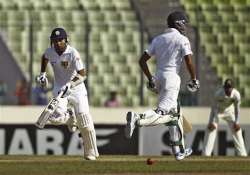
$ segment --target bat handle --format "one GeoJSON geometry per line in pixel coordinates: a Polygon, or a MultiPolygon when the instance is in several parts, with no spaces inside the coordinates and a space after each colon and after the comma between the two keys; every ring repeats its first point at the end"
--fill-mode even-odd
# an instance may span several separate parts
{"type": "Polygon", "coordinates": [[[56,98],[61,98],[64,92],[62,91],[61,90],[56,98]]]}

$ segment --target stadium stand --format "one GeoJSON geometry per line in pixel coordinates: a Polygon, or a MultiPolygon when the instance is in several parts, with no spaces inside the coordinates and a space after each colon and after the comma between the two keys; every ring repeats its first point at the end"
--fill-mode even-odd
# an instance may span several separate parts
{"type": "Polygon", "coordinates": [[[204,49],[206,57],[210,59],[211,66],[215,68],[217,74],[222,80],[230,76],[236,80],[236,84],[243,96],[243,105],[248,106],[250,105],[249,101],[250,98],[248,93],[250,89],[248,85],[249,78],[246,77],[250,71],[248,64],[250,58],[248,53],[250,49],[249,31],[248,31],[250,16],[249,12],[250,8],[250,1],[246,0],[180,0],[184,7],[190,18],[192,25],[198,29],[202,47],[204,49]]]}
{"type": "MultiPolygon", "coordinates": [[[[49,36],[53,28],[59,26],[65,28],[69,35],[70,44],[78,49],[82,56],[83,61],[86,62],[86,58],[89,57],[89,74],[88,85],[90,96],[90,101],[92,105],[102,105],[109,92],[112,88],[123,89],[121,93],[122,103],[126,106],[134,106],[139,105],[140,72],[137,62],[140,52],[140,39],[139,22],[135,12],[129,0],[47,0],[43,1],[29,0],[0,0],[0,20],[1,30],[7,32],[7,44],[14,56],[16,61],[23,71],[29,80],[29,64],[30,60],[29,55],[30,51],[29,44],[32,42],[34,60],[33,63],[33,75],[39,74],[40,64],[40,58],[45,49],[50,46],[49,36]],[[30,37],[30,25],[33,30],[32,37],[32,41],[30,37]],[[117,76],[121,74],[121,77],[117,76]]],[[[146,33],[144,36],[145,47],[147,44],[148,37],[146,33]]],[[[50,69],[50,76],[52,77],[50,69]]]]}
{"type": "MultiPolygon", "coordinates": [[[[70,44],[76,47],[80,52],[84,62],[88,63],[89,76],[88,81],[88,85],[91,104],[97,106],[102,105],[103,101],[107,96],[110,89],[119,89],[122,102],[125,106],[136,106],[140,104],[140,71],[137,63],[141,52],[141,47],[140,20],[132,0],[62,0],[58,1],[54,0],[46,0],[42,2],[34,0],[0,0],[0,25],[3,38],[6,42],[20,68],[27,78],[29,78],[30,46],[30,27],[32,24],[33,30],[32,36],[33,56],[33,75],[37,75],[39,71],[40,57],[45,48],[49,46],[49,36],[52,29],[58,26],[64,27],[68,31],[70,44]],[[131,77],[131,81],[123,77],[131,77]],[[102,86],[101,90],[94,86],[102,86]],[[113,75],[122,75],[118,78],[113,75]],[[89,58],[88,62],[85,58],[89,58]]],[[[222,80],[231,75],[236,81],[243,96],[243,105],[250,105],[250,99],[245,93],[249,87],[243,77],[249,73],[250,67],[250,48],[249,44],[250,38],[250,29],[249,0],[182,0],[178,1],[170,0],[169,1],[161,0],[157,1],[161,6],[155,3],[145,0],[139,0],[143,12],[156,11],[160,17],[167,17],[167,12],[181,7],[182,4],[190,19],[191,23],[198,31],[203,52],[220,79],[222,80]],[[167,8],[163,7],[163,3],[167,4],[167,8]]],[[[144,14],[145,20],[143,21],[150,31],[150,37],[148,32],[144,33],[143,49],[147,47],[149,38],[164,30],[165,24],[159,26],[161,22],[162,18],[155,17],[150,17],[144,14]]],[[[152,106],[156,103],[156,96],[144,88],[144,104],[152,106]]],[[[208,83],[209,85],[201,89],[201,93],[207,92],[206,88],[213,83],[208,83]]],[[[151,70],[154,70],[154,60],[150,65],[151,70]]],[[[206,81],[212,78],[205,75],[206,81]]],[[[49,70],[50,77],[51,79],[51,70],[49,70]]]]}

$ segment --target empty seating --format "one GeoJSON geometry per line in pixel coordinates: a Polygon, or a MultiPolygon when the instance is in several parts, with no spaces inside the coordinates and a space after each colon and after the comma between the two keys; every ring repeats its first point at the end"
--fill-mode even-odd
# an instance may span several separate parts
{"type": "MultiPolygon", "coordinates": [[[[133,10],[129,0],[47,0],[43,1],[29,0],[0,0],[0,26],[8,41],[8,45],[12,51],[18,63],[24,72],[28,72],[28,65],[31,39],[32,41],[34,61],[33,70],[34,75],[38,74],[40,70],[40,58],[47,47],[50,47],[50,35],[53,28],[58,27],[62,27],[67,30],[69,43],[79,51],[84,63],[88,57],[88,72],[89,78],[88,85],[90,90],[91,100],[90,102],[95,105],[102,105],[103,99],[110,88],[109,85],[113,85],[121,89],[124,100],[124,104],[131,105],[139,105],[139,90],[140,76],[138,64],[139,53],[141,48],[140,44],[141,36],[139,29],[139,23],[136,14],[133,10]],[[33,28],[32,39],[30,36],[30,28],[31,23],[33,28]],[[96,84],[105,88],[101,89],[96,87],[96,84]],[[118,77],[121,73],[123,78],[118,77]]],[[[147,34],[144,35],[144,46],[146,46],[148,41],[147,34]]]]}
{"type": "MultiPolygon", "coordinates": [[[[241,79],[241,83],[246,80],[242,80],[243,75],[248,75],[249,71],[250,59],[249,57],[250,49],[249,43],[250,39],[250,24],[249,26],[250,19],[249,10],[250,0],[186,0],[181,0],[181,2],[184,6],[187,11],[188,15],[191,16],[191,22],[195,27],[196,25],[199,32],[199,34],[202,48],[204,48],[205,54],[209,59],[212,67],[214,67],[217,72],[218,77],[222,79],[227,76],[231,76],[232,78],[241,79]],[[204,17],[205,20],[197,20],[204,17]],[[238,78],[240,74],[241,78],[238,78]]],[[[245,98],[243,98],[243,104],[247,104],[250,105],[250,103],[245,103],[245,98]]],[[[239,82],[239,86],[241,86],[239,82]]]]}

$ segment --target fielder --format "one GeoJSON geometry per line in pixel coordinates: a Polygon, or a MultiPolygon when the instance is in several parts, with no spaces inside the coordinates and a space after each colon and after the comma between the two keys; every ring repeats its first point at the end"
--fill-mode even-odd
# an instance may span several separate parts
{"type": "Polygon", "coordinates": [[[90,114],[88,101],[86,87],[85,89],[84,81],[86,78],[86,71],[84,66],[81,60],[80,55],[76,49],[72,47],[68,44],[67,35],[66,31],[62,28],[55,28],[50,35],[51,47],[46,50],[42,57],[41,67],[41,71],[40,76],[37,78],[41,85],[45,86],[48,81],[46,75],[46,68],[49,61],[52,66],[54,74],[54,82],[53,95],[59,102],[57,107],[54,112],[49,118],[49,122],[56,125],[61,124],[67,124],[73,126],[74,121],[73,114],[74,112],[76,119],[76,124],[81,134],[83,140],[84,146],[84,158],[87,160],[95,160],[99,155],[97,148],[96,141],[96,135],[92,118],[90,114]],[[73,107],[74,111],[67,111],[67,107],[68,101],[73,107]],[[62,98],[58,97],[57,98],[58,94],[62,94],[62,98]]]}
{"type": "Polygon", "coordinates": [[[192,63],[192,53],[190,43],[188,39],[185,35],[186,24],[188,21],[187,17],[181,12],[172,12],[167,19],[168,28],[166,32],[154,38],[148,50],[143,53],[140,59],[139,64],[142,70],[148,79],[148,88],[154,92],[158,93],[158,105],[156,110],[149,110],[141,114],[137,114],[133,112],[128,112],[127,115],[126,136],[130,139],[136,126],[153,126],[163,124],[169,126],[170,138],[171,143],[170,144],[177,160],[181,160],[192,154],[192,148],[185,149],[184,146],[182,119],[177,103],[181,80],[180,81],[179,73],[182,61],[184,59],[191,78],[187,86],[189,90],[195,91],[199,89],[199,82],[196,78],[194,67],[192,63]],[[153,56],[155,56],[157,69],[155,77],[152,75],[148,68],[147,61],[153,56]]]}
{"type": "Polygon", "coordinates": [[[234,145],[237,152],[237,155],[242,156],[247,156],[247,153],[245,148],[244,141],[242,135],[242,131],[239,124],[240,103],[241,99],[239,91],[237,91],[234,87],[232,79],[228,79],[224,81],[224,86],[216,91],[213,104],[211,108],[210,116],[208,126],[206,132],[205,138],[205,142],[203,154],[206,156],[211,156],[211,155],[214,145],[217,132],[218,125],[220,120],[222,119],[226,121],[231,131],[233,138],[234,145]]]}

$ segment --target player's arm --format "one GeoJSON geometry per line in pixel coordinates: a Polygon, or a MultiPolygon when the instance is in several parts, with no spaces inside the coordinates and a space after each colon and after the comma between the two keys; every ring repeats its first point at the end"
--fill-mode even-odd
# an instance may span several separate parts
{"type": "Polygon", "coordinates": [[[85,66],[84,66],[82,61],[81,60],[79,52],[75,50],[74,53],[74,59],[73,63],[76,71],[77,72],[76,76],[71,79],[70,82],[69,82],[63,87],[62,87],[61,91],[62,90],[66,93],[69,89],[73,88],[84,82],[86,78],[86,75],[85,66]]]}
{"type": "Polygon", "coordinates": [[[237,101],[234,106],[235,110],[235,122],[238,123],[239,123],[239,119],[240,107],[240,103],[241,102],[237,101]]]}
{"type": "Polygon", "coordinates": [[[47,59],[43,53],[41,61],[41,71],[39,72],[43,73],[41,72],[46,72],[46,69],[49,61],[48,58],[47,59]]]}
{"type": "Polygon", "coordinates": [[[215,93],[214,97],[213,104],[211,107],[211,108],[208,124],[208,129],[211,131],[215,129],[216,127],[214,123],[215,119],[215,118],[218,114],[218,109],[219,105],[217,101],[217,95],[219,94],[215,93]]]}
{"type": "Polygon", "coordinates": [[[180,50],[181,48],[181,54],[185,61],[186,65],[186,67],[190,75],[191,80],[187,83],[187,87],[189,91],[193,92],[197,91],[200,87],[199,81],[197,79],[195,70],[194,66],[192,62],[192,52],[190,43],[188,39],[185,36],[181,42],[180,50]]]}
{"type": "Polygon", "coordinates": [[[70,81],[70,84],[71,88],[72,88],[80,84],[85,81],[86,77],[86,73],[85,69],[80,69],[82,70],[77,71],[77,75],[70,81]]]}
{"type": "Polygon", "coordinates": [[[240,110],[240,106],[241,100],[240,99],[240,95],[239,92],[236,96],[234,104],[235,115],[235,119],[234,128],[236,132],[239,130],[240,130],[239,120],[240,110]]]}
{"type": "Polygon", "coordinates": [[[195,80],[196,78],[195,70],[194,66],[192,62],[192,55],[190,54],[186,55],[184,57],[187,69],[189,73],[192,80],[195,80]]]}
{"type": "Polygon", "coordinates": [[[152,75],[150,71],[149,70],[147,63],[147,61],[152,57],[145,51],[140,58],[139,63],[139,65],[143,72],[145,74],[149,81],[152,79],[152,75]]]}
{"type": "Polygon", "coordinates": [[[44,87],[46,87],[48,83],[48,80],[46,76],[46,68],[49,61],[48,58],[45,57],[45,54],[42,55],[41,64],[40,75],[36,78],[37,82],[44,87]]]}

